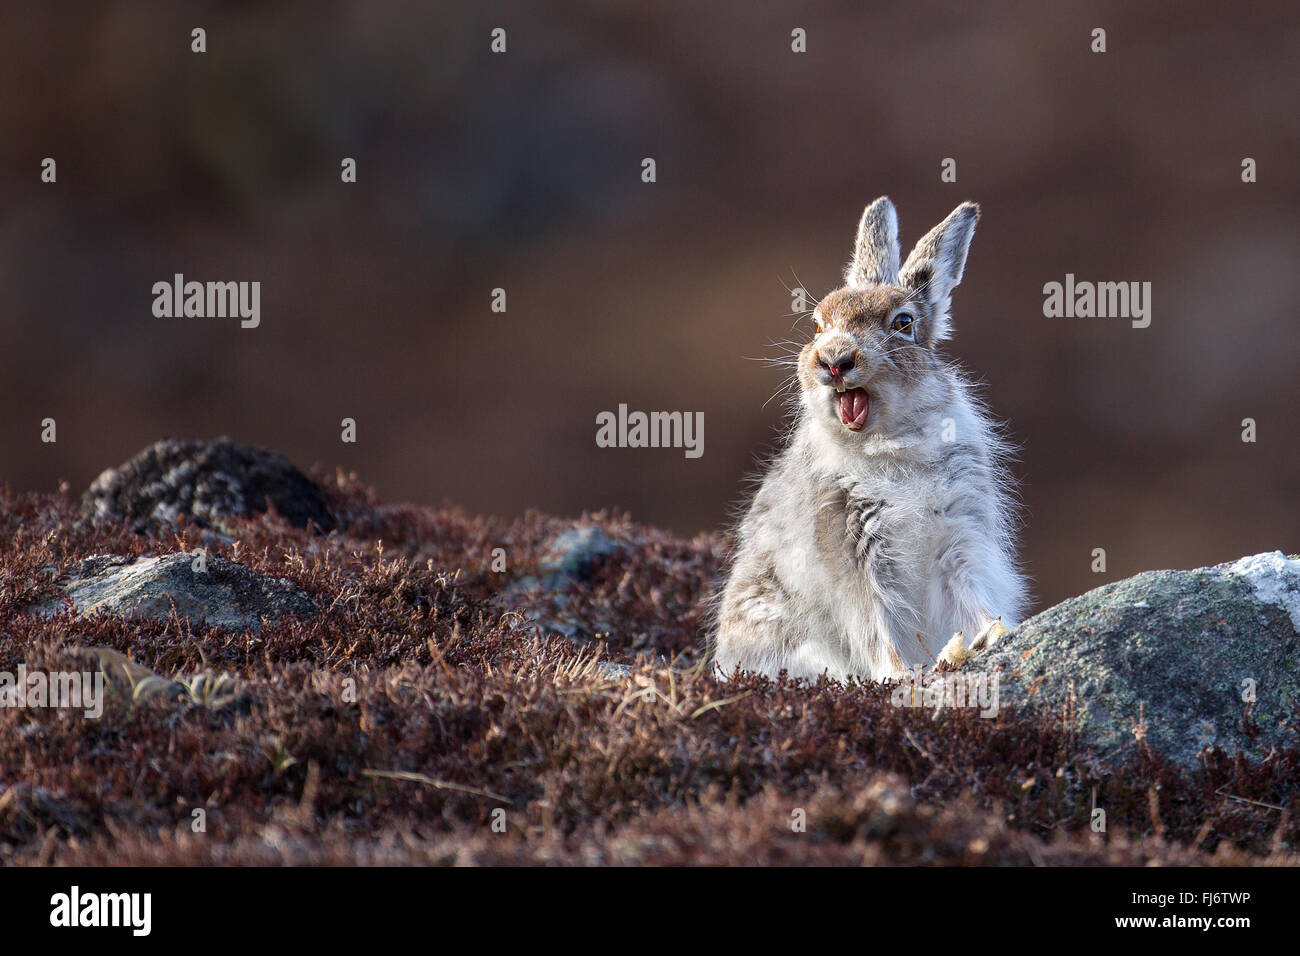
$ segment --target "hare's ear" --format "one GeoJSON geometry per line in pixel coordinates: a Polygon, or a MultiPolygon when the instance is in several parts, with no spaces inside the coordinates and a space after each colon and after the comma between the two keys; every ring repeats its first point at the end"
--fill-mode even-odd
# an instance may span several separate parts
{"type": "Polygon", "coordinates": [[[971,201],[960,205],[944,220],[923,237],[911,252],[900,272],[900,284],[917,294],[929,304],[933,326],[932,341],[938,341],[950,336],[949,310],[951,293],[962,278],[969,248],[979,214],[979,206],[971,201]]]}
{"type": "Polygon", "coordinates": [[[845,283],[852,288],[873,284],[896,284],[898,277],[900,254],[898,242],[898,222],[895,208],[889,198],[881,196],[868,206],[861,219],[855,244],[853,259],[845,273],[845,283]]]}

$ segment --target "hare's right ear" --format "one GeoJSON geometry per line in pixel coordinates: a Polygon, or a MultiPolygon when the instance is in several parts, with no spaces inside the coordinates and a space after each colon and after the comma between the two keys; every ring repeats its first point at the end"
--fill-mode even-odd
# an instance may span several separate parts
{"type": "Polygon", "coordinates": [[[895,207],[887,197],[882,196],[868,206],[861,219],[855,244],[853,259],[845,273],[845,284],[851,287],[860,287],[873,284],[895,284],[898,280],[900,254],[898,242],[898,223],[895,207]]]}
{"type": "Polygon", "coordinates": [[[950,327],[948,313],[952,291],[962,278],[970,244],[979,215],[979,205],[965,201],[920,240],[901,269],[899,283],[925,299],[931,308],[933,326],[932,341],[940,341],[949,337],[950,327]]]}

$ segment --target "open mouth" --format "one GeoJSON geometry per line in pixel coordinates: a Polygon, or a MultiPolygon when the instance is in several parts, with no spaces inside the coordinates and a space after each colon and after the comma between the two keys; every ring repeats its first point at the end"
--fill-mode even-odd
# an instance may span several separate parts
{"type": "Polygon", "coordinates": [[[866,424],[870,411],[870,399],[868,394],[863,388],[852,388],[839,393],[838,398],[839,411],[842,423],[849,429],[853,431],[861,430],[866,424]]]}

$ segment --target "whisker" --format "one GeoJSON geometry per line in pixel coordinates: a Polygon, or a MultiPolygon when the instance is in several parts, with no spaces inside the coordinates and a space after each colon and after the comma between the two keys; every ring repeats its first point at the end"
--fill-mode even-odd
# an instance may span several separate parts
{"type": "MultiPolygon", "coordinates": [[[[802,281],[793,267],[790,268],[797,284],[796,288],[803,293],[804,297],[812,301],[813,305],[801,314],[792,312],[786,315],[797,315],[800,317],[810,317],[815,311],[817,302],[825,296],[816,296],[802,281]]],[[[783,279],[782,283],[786,288],[787,292],[794,296],[794,290],[785,284],[783,279]]],[[[797,317],[795,322],[791,323],[791,329],[798,321],[797,317]]]]}
{"type": "Polygon", "coordinates": [[[778,387],[776,391],[764,402],[762,408],[766,408],[768,404],[796,381],[797,375],[791,375],[784,379],[778,387]]]}

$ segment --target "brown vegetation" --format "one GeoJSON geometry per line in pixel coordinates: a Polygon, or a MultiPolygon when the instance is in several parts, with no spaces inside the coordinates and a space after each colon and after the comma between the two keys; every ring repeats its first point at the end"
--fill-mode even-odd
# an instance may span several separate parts
{"type": "Polygon", "coordinates": [[[450,863],[1141,864],[1295,862],[1298,749],[1256,766],[1217,754],[1193,773],[1181,772],[1148,750],[1121,767],[1107,766],[1048,720],[894,708],[887,688],[744,679],[722,684],[700,673],[698,650],[709,589],[727,542],[706,535],[687,542],[608,514],[586,519],[628,546],[567,590],[521,588],[553,534],[573,525],[535,513],[511,523],[379,502],[352,479],[328,481],[327,496],[342,529],[324,537],[269,516],[228,522],[239,543],[228,546],[194,525],[143,535],[84,522],[67,494],[0,496],[0,669],[86,666],[76,647],[107,647],[162,675],[229,674],[234,693],[131,700],[117,693],[99,721],[64,711],[0,708],[0,861],[29,864],[450,863]],[[312,620],[289,618],[253,634],[169,621],[27,615],[23,608],[53,595],[56,574],[91,553],[164,553],[200,547],[304,587],[323,611],[312,620]],[[581,622],[574,638],[539,633],[532,616],[581,622]],[[492,548],[505,548],[509,571],[489,571],[492,548]],[[1107,811],[1107,833],[1089,830],[1092,807],[1107,811]],[[609,675],[601,660],[632,665],[631,675],[609,675]],[[206,833],[190,830],[196,808],[206,810],[206,833]],[[504,810],[505,833],[491,828],[495,810],[504,810]]]}

